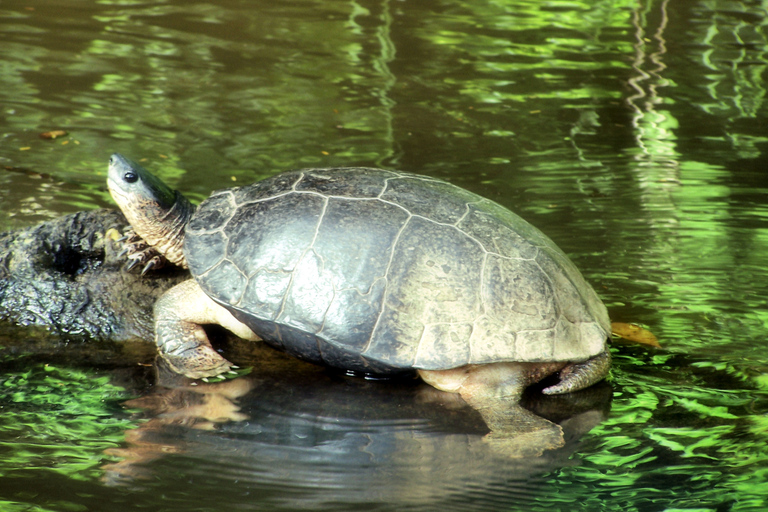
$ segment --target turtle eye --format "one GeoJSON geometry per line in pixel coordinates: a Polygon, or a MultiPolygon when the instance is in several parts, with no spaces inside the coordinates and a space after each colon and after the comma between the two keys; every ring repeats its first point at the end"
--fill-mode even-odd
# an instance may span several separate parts
{"type": "Polygon", "coordinates": [[[131,171],[129,171],[124,174],[123,178],[125,182],[129,183],[133,183],[137,181],[138,181],[138,176],[135,172],[131,171]]]}

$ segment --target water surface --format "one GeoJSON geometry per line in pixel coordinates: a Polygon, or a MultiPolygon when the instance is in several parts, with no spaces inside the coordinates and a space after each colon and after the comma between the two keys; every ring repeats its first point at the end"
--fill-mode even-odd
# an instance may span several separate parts
{"type": "Polygon", "coordinates": [[[313,166],[366,165],[403,169],[445,178],[511,208],[548,234],[574,261],[603,298],[614,321],[641,323],[659,336],[662,349],[615,343],[610,405],[579,413],[572,441],[564,451],[524,463],[496,458],[482,442],[483,428],[469,410],[430,403],[418,384],[354,381],[277,358],[242,381],[250,386],[185,399],[219,407],[219,418],[194,419],[142,402],[125,407],[125,399],[161,394],[145,352],[57,339],[9,326],[0,329],[3,346],[0,374],[0,501],[4,510],[90,510],[107,500],[114,509],[188,510],[369,510],[768,510],[768,310],[768,125],[766,101],[768,10],[758,1],[472,1],[112,1],[86,2],[5,0],[0,7],[0,230],[22,227],[69,212],[112,205],[105,186],[107,158],[115,150],[140,161],[197,202],[214,189],[253,181],[284,169],[313,166]],[[67,136],[43,140],[40,133],[66,129],[67,136]]]}

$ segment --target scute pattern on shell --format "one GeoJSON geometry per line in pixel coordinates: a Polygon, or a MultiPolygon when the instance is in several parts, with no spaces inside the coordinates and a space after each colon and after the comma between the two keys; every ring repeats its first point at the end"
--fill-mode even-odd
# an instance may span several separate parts
{"type": "Polygon", "coordinates": [[[510,211],[489,200],[441,180],[404,173],[365,168],[289,171],[249,186],[218,191],[201,204],[186,230],[185,253],[190,269],[205,291],[271,344],[310,361],[362,372],[385,373],[413,368],[439,369],[501,361],[582,361],[603,351],[610,328],[606,308],[569,259],[541,232],[510,211]]]}

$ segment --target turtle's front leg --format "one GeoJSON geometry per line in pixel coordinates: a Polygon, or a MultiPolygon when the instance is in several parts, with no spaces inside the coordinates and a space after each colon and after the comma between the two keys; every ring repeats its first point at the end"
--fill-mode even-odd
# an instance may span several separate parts
{"type": "Polygon", "coordinates": [[[160,355],[164,358],[174,371],[193,379],[216,376],[230,370],[233,365],[214,350],[202,326],[204,324],[218,324],[226,328],[239,337],[250,340],[259,340],[258,336],[246,326],[234,318],[230,312],[216,303],[204,293],[196,281],[190,279],[168,290],[156,303],[154,308],[155,328],[155,336],[160,355]]]}
{"type": "Polygon", "coordinates": [[[150,245],[131,228],[128,228],[120,240],[123,244],[123,249],[119,256],[127,256],[128,262],[126,267],[129,271],[138,266],[142,267],[141,274],[144,275],[150,270],[162,268],[167,264],[167,260],[160,251],[150,245]]]}

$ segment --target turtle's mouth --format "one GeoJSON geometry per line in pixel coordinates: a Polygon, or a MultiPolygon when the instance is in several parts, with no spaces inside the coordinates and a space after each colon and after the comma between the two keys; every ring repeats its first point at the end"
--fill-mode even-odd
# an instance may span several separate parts
{"type": "Polygon", "coordinates": [[[120,184],[110,177],[108,177],[107,182],[109,192],[111,196],[117,205],[122,209],[124,204],[127,202],[129,194],[125,191],[120,188],[120,184]]]}

